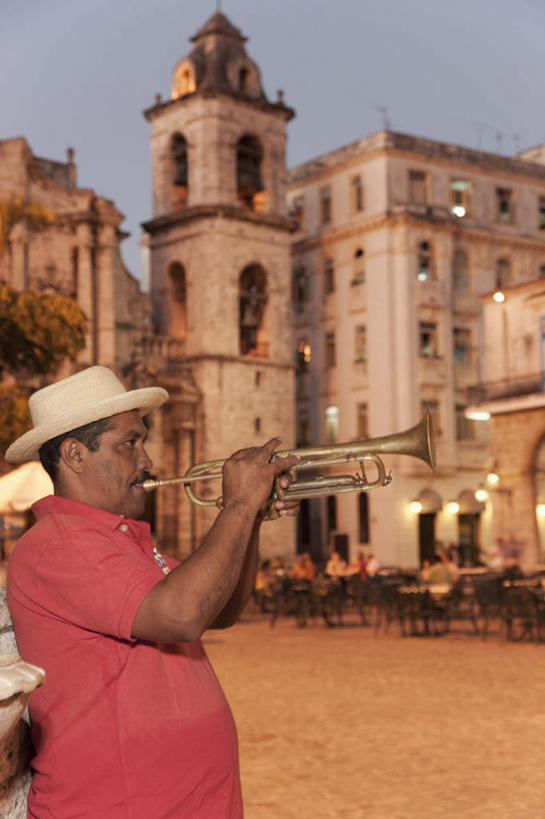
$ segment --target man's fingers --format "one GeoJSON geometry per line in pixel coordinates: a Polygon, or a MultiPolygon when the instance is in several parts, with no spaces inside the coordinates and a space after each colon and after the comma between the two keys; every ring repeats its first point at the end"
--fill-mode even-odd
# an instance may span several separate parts
{"type": "Polygon", "coordinates": [[[300,459],[298,456],[292,454],[285,457],[276,459],[273,461],[273,465],[275,468],[275,474],[279,474],[288,471],[292,467],[299,463],[300,459]]]}
{"type": "Polygon", "coordinates": [[[266,462],[270,461],[270,460],[276,449],[280,446],[281,442],[282,442],[280,438],[276,437],[271,439],[264,444],[259,448],[260,453],[262,454],[266,462]]]}

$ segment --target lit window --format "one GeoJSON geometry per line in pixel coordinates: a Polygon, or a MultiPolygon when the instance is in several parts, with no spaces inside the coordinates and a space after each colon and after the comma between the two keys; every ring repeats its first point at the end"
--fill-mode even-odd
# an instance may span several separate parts
{"type": "Polygon", "coordinates": [[[418,264],[417,279],[422,282],[429,281],[433,278],[433,257],[432,248],[429,242],[424,241],[419,244],[418,251],[418,264]]]}
{"type": "Polygon", "coordinates": [[[362,176],[358,175],[351,178],[351,192],[352,212],[359,212],[364,210],[364,192],[361,177],[362,176]]]}
{"type": "Polygon", "coordinates": [[[512,223],[514,219],[513,195],[511,190],[502,188],[496,188],[496,217],[498,222],[507,223],[512,223]]]}
{"type": "Polygon", "coordinates": [[[427,322],[421,322],[419,332],[420,333],[419,344],[420,356],[430,358],[435,358],[438,356],[437,347],[437,327],[435,323],[427,322]]]}
{"type": "Polygon", "coordinates": [[[471,360],[471,332],[469,329],[461,328],[454,328],[454,364],[463,365],[469,364],[471,360]]]}
{"type": "Polygon", "coordinates": [[[329,187],[324,188],[320,189],[320,212],[321,224],[325,225],[331,222],[331,191],[329,187]]]}
{"type": "Polygon", "coordinates": [[[409,170],[409,202],[415,204],[428,204],[428,174],[422,171],[409,170]]]}
{"type": "Polygon", "coordinates": [[[301,339],[298,344],[297,351],[297,372],[300,373],[306,372],[311,361],[312,355],[311,345],[305,339],[301,339]]]}
{"type": "Polygon", "coordinates": [[[451,181],[450,188],[450,212],[459,218],[465,217],[469,212],[469,205],[470,183],[464,180],[455,179],[451,181]]]}
{"type": "Polygon", "coordinates": [[[328,406],[325,411],[326,439],[327,443],[333,443],[337,442],[338,438],[339,412],[339,408],[336,406],[328,406]]]}

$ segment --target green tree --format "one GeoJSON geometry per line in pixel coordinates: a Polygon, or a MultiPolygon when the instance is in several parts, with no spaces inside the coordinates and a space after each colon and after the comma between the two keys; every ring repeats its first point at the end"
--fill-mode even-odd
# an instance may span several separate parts
{"type": "Polygon", "coordinates": [[[15,377],[18,386],[0,385],[0,452],[31,425],[25,405],[30,391],[26,386],[32,377],[53,375],[66,358],[74,360],[77,354],[84,346],[88,323],[84,313],[75,301],[62,295],[36,292],[31,289],[16,291],[5,284],[0,284],[0,379],[7,374],[15,377]]]}

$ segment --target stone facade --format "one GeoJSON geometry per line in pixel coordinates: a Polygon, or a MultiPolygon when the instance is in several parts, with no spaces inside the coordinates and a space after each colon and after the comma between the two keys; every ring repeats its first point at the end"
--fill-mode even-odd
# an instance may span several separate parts
{"type": "Polygon", "coordinates": [[[491,509],[474,501],[474,493],[486,473],[488,461],[487,428],[467,420],[463,412],[469,401],[469,388],[483,380],[483,330],[480,295],[493,290],[499,282],[506,286],[539,278],[545,270],[545,236],[542,210],[545,202],[545,168],[520,158],[508,158],[385,131],[290,170],[288,202],[301,227],[293,246],[295,344],[299,352],[298,407],[298,440],[318,444],[333,436],[342,441],[397,432],[413,425],[426,407],[431,410],[435,425],[438,465],[434,475],[416,460],[398,457],[391,461],[395,479],[389,488],[369,493],[367,510],[353,495],[311,504],[306,530],[307,539],[320,541],[325,552],[336,533],[347,535],[351,551],[366,544],[386,562],[415,565],[433,549],[433,541],[461,543],[468,558],[478,545],[486,551],[492,539],[491,509]],[[409,511],[411,501],[420,501],[420,514],[409,511]]]}
{"type": "Polygon", "coordinates": [[[77,187],[73,151],[69,150],[66,164],[35,157],[24,137],[0,141],[0,201],[6,202],[19,200],[45,208],[51,215],[52,223],[33,227],[22,220],[10,230],[8,245],[0,260],[0,278],[16,289],[28,287],[59,293],[75,298],[89,319],[90,326],[85,350],[80,353],[77,365],[102,364],[121,371],[131,361],[136,347],[151,328],[149,301],[123,263],[120,252],[122,215],[111,202],[90,189],[77,187]]]}
{"type": "MultiPolygon", "coordinates": [[[[294,413],[294,374],[291,332],[290,281],[290,232],[293,225],[286,212],[285,179],[285,123],[294,113],[281,102],[268,103],[263,92],[257,66],[247,57],[240,32],[219,12],[193,37],[194,49],[174,70],[172,99],[145,111],[151,127],[153,218],[145,223],[150,259],[150,291],[155,331],[162,337],[177,340],[178,348],[159,375],[169,374],[170,388],[183,410],[176,416],[165,414],[165,449],[159,459],[161,476],[182,475],[190,465],[224,457],[241,447],[261,444],[274,435],[283,436],[285,449],[293,445],[294,413]],[[177,372],[186,372],[185,386],[176,387],[177,372]],[[188,379],[192,385],[187,399],[188,379]]],[[[158,490],[156,502],[162,510],[158,518],[175,528],[178,553],[188,554],[207,530],[216,514],[216,508],[191,507],[183,497],[183,488],[158,490]]],[[[294,552],[293,521],[282,520],[261,530],[263,555],[294,552]]],[[[200,486],[197,495],[211,499],[222,493],[218,480],[200,486]]],[[[158,538],[168,541],[167,533],[158,527],[158,538]]]]}

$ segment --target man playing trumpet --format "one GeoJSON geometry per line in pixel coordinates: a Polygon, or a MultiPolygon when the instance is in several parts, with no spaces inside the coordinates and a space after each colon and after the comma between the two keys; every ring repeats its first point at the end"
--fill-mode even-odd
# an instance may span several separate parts
{"type": "MultiPolygon", "coordinates": [[[[107,367],[91,367],[34,393],[29,402],[34,427],[11,445],[5,459],[16,464],[39,457],[54,482],[55,494],[38,501],[33,508],[37,521],[18,543],[9,565],[8,599],[21,655],[46,670],[45,685],[33,694],[30,706],[35,750],[33,781],[29,795],[29,816],[38,818],[149,819],[235,819],[242,816],[236,732],[229,707],[199,640],[205,629],[231,626],[252,592],[256,570],[261,514],[277,477],[285,488],[291,481],[288,471],[299,459],[293,455],[270,462],[280,440],[272,439],[261,447],[239,450],[223,466],[223,508],[199,547],[184,563],[160,555],[153,546],[148,525],[137,521],[144,511],[143,481],[152,464],[145,450],[146,428],[141,417],[167,401],[167,391],[156,387],[127,391],[107,367]]],[[[295,515],[297,502],[275,501],[279,515],[295,515]]]]}

